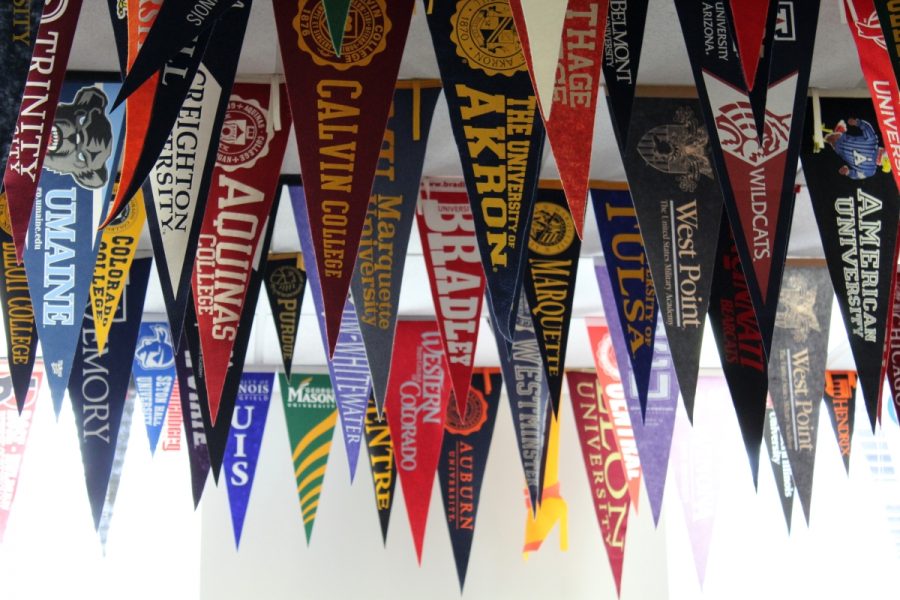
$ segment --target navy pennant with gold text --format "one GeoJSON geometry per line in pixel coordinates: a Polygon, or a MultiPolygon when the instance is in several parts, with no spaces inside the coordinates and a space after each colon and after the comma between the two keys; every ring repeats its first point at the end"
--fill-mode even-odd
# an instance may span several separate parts
{"type": "Polygon", "coordinates": [[[608,95],[608,104],[616,138],[620,148],[624,148],[627,140],[632,108],[636,90],[638,72],[649,0],[614,0],[609,3],[603,58],[603,67],[604,81],[608,95]]]}

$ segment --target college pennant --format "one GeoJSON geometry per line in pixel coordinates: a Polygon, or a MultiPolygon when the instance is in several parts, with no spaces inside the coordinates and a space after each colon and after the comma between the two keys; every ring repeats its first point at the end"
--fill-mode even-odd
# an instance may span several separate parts
{"type": "Polygon", "coordinates": [[[84,467],[88,495],[95,529],[99,528],[111,474],[131,377],[131,369],[149,278],[152,257],[134,260],[129,272],[123,298],[111,320],[111,343],[103,350],[98,350],[96,325],[90,308],[83,312],[83,324],[72,364],[72,375],[68,383],[68,390],[74,413],[84,467]]]}
{"type": "Polygon", "coordinates": [[[745,2],[741,0],[729,0],[729,8],[732,19],[731,23],[735,30],[734,35],[745,83],[747,90],[753,90],[756,79],[756,73],[762,58],[769,53],[770,46],[763,50],[763,44],[767,36],[767,23],[771,5],[777,5],[778,1],[762,0],[754,2],[745,2]]]}
{"type": "Polygon", "coordinates": [[[790,532],[795,491],[793,475],[784,438],[779,428],[778,419],[770,397],[768,398],[765,411],[764,432],[763,440],[771,465],[783,512],[788,530],[790,532]]]}
{"type": "Polygon", "coordinates": [[[244,372],[240,380],[233,417],[223,462],[226,475],[226,482],[236,547],[239,548],[241,536],[254,478],[271,398],[274,381],[274,373],[258,373],[244,372]]]}
{"type": "Polygon", "coordinates": [[[523,555],[526,560],[530,553],[539,550],[543,542],[556,525],[559,524],[559,545],[561,551],[568,551],[568,504],[562,496],[559,478],[559,416],[549,413],[548,419],[545,448],[545,470],[539,505],[535,508],[531,501],[530,495],[526,494],[525,540],[523,546],[523,555]]]}
{"type": "Polygon", "coordinates": [[[509,342],[514,338],[517,319],[517,306],[524,277],[533,201],[543,149],[544,129],[538,114],[537,102],[513,20],[508,0],[458,0],[433,3],[427,17],[449,108],[451,124],[462,164],[489,294],[489,307],[494,328],[509,342]]]}
{"type": "Polygon", "coordinates": [[[298,333],[302,303],[306,287],[307,277],[302,254],[296,251],[295,253],[270,254],[267,261],[264,280],[279,342],[285,374],[290,377],[295,345],[298,333]]]}
{"type": "Polygon", "coordinates": [[[828,370],[825,374],[825,388],[824,401],[832,424],[836,439],[847,474],[849,475],[850,453],[855,418],[855,394],[857,386],[857,371],[840,371],[828,370]]]}
{"type": "Polygon", "coordinates": [[[132,367],[133,380],[137,395],[141,401],[144,422],[147,432],[151,454],[155,453],[166,417],[176,378],[175,351],[168,325],[165,321],[143,321],[140,325],[132,367]]]}
{"type": "Polygon", "coordinates": [[[713,155],[732,228],[767,353],[770,349],[782,275],[793,213],[794,184],[819,7],[819,0],[778,2],[770,65],[763,86],[767,88],[764,131],[758,129],[736,45],[732,23],[727,19],[729,0],[699,3],[688,0],[675,0],[703,109],[713,155]]]}
{"type": "Polygon", "coordinates": [[[444,506],[461,592],[464,587],[475,529],[479,500],[500,399],[502,380],[500,373],[496,370],[481,369],[473,372],[471,386],[468,391],[464,414],[459,412],[456,403],[448,403],[444,436],[438,467],[438,473],[444,506]]]}
{"type": "Polygon", "coordinates": [[[626,475],[626,463],[615,432],[614,416],[602,398],[603,387],[596,373],[568,371],[566,376],[583,459],[591,491],[591,495],[618,594],[620,595],[627,526],[630,503],[628,479],[626,475]]]}
{"type": "Polygon", "coordinates": [[[782,290],[769,365],[769,388],[780,431],[783,435],[792,473],[807,523],[809,519],[820,405],[825,387],[825,369],[833,294],[833,290],[826,270],[822,267],[788,265],[782,290]]]}
{"type": "Polygon", "coordinates": [[[167,410],[165,420],[165,436],[162,440],[161,445],[163,452],[180,452],[182,449],[182,424],[183,418],[181,401],[180,384],[173,385],[167,410]]]}
{"type": "Polygon", "coordinates": [[[481,317],[482,299],[484,295],[485,279],[479,255],[475,232],[475,222],[471,212],[465,184],[462,180],[429,178],[423,180],[421,198],[415,211],[435,309],[447,362],[447,368],[456,401],[456,409],[460,415],[465,411],[481,317]]]}
{"type": "Polygon", "coordinates": [[[298,496],[307,544],[309,544],[318,508],[337,418],[337,408],[329,377],[323,374],[310,375],[293,373],[289,379],[283,374],[279,374],[279,379],[293,461],[298,496]]]}
{"type": "Polygon", "coordinates": [[[351,290],[371,372],[375,400],[379,415],[383,411],[402,281],[410,233],[414,219],[430,126],[441,88],[438,80],[399,80],[397,85],[378,163],[351,283],[351,290]]]}
{"type": "Polygon", "coordinates": [[[604,41],[603,64],[604,82],[608,97],[608,105],[617,142],[620,149],[625,147],[628,137],[632,106],[635,96],[638,72],[648,8],[649,0],[610,0],[604,41]]]}
{"type": "Polygon", "coordinates": [[[315,257],[322,286],[329,357],[333,353],[339,332],[341,316],[354,270],[359,242],[366,218],[369,198],[383,145],[383,138],[414,4],[413,0],[351,0],[348,19],[354,35],[337,56],[329,34],[323,2],[316,0],[274,0],[273,4],[292,113],[297,116],[295,125],[310,228],[316,251],[306,254],[310,262],[315,257]]]}
{"type": "Polygon", "coordinates": [[[801,154],[804,172],[829,271],[850,343],[871,427],[875,427],[886,368],[887,323],[891,307],[897,248],[897,232],[900,219],[900,199],[895,182],[890,173],[891,165],[879,131],[871,99],[813,98],[811,103],[818,103],[818,110],[807,110],[806,127],[801,154]]]}
{"type": "Polygon", "coordinates": [[[451,392],[450,378],[445,374],[445,358],[438,325],[434,320],[402,320],[397,323],[396,336],[388,385],[386,409],[391,438],[395,442],[396,462],[418,561],[421,565],[422,550],[434,479],[438,466],[451,392]]]}
{"type": "Polygon", "coordinates": [[[383,541],[385,545],[389,525],[397,476],[396,462],[390,430],[386,420],[377,408],[374,393],[370,395],[366,413],[365,428],[366,444],[374,487],[375,498],[383,541]]]}

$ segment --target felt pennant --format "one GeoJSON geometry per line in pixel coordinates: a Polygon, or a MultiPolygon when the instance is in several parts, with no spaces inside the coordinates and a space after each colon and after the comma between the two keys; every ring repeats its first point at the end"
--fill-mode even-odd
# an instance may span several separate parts
{"type": "Polygon", "coordinates": [[[369,402],[367,406],[365,425],[366,444],[374,487],[375,499],[383,541],[386,545],[386,540],[393,502],[397,475],[396,459],[389,427],[385,418],[378,410],[375,401],[374,394],[370,394],[369,402]]]}
{"type": "Polygon", "coordinates": [[[167,413],[173,391],[176,387],[175,349],[167,323],[163,321],[145,321],[141,322],[132,365],[133,379],[137,394],[141,401],[143,415],[149,441],[151,454],[155,452],[164,425],[167,421],[167,413]]]}
{"type": "Polygon", "coordinates": [[[133,388],[129,388],[126,397],[124,408],[120,422],[118,435],[116,440],[109,480],[97,531],[103,552],[105,553],[110,525],[121,479],[122,471],[129,441],[133,416],[135,400],[135,393],[133,388]]]}
{"type": "Polygon", "coordinates": [[[849,476],[850,453],[855,417],[855,399],[858,377],[856,371],[840,371],[828,370],[825,374],[825,389],[824,402],[830,418],[837,442],[846,471],[849,476]]]}
{"type": "Polygon", "coordinates": [[[531,497],[526,494],[525,540],[523,546],[523,554],[526,559],[530,553],[539,550],[543,542],[554,528],[559,524],[559,546],[561,551],[568,551],[568,504],[562,496],[559,478],[559,414],[555,415],[551,413],[548,418],[545,465],[540,502],[536,509],[531,502],[531,497]]]}
{"type": "Polygon", "coordinates": [[[127,75],[128,61],[128,28],[127,24],[128,6],[127,0],[107,0],[107,4],[115,42],[117,58],[118,58],[119,71],[123,79],[127,75]]]}
{"type": "Polygon", "coordinates": [[[307,278],[302,253],[269,254],[264,279],[281,352],[285,375],[290,377],[294,351],[298,333],[302,303],[306,287],[307,278]]]}
{"type": "Polygon", "coordinates": [[[770,397],[766,405],[763,441],[769,458],[787,527],[790,532],[795,491],[795,487],[786,444],[778,425],[778,419],[770,397]]]}
{"type": "Polygon", "coordinates": [[[620,149],[624,148],[628,139],[632,105],[636,92],[638,71],[640,60],[649,0],[616,0],[609,3],[602,67],[614,132],[620,149]]]}

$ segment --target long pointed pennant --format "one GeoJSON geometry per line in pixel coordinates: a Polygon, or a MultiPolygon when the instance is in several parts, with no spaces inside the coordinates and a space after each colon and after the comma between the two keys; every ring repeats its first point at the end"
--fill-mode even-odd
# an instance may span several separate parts
{"type": "Polygon", "coordinates": [[[337,419],[337,409],[331,384],[327,375],[309,375],[293,373],[289,381],[283,374],[279,374],[279,379],[293,461],[294,470],[307,544],[309,544],[316,516],[332,443],[333,434],[337,419]]]}
{"type": "Polygon", "coordinates": [[[625,147],[628,137],[632,106],[637,86],[637,77],[640,60],[649,0],[610,1],[606,28],[603,61],[604,81],[608,96],[608,103],[615,135],[620,149],[625,147]]]}
{"type": "Polygon", "coordinates": [[[621,595],[621,583],[630,500],[628,479],[626,475],[626,464],[615,433],[614,417],[602,399],[602,385],[595,373],[568,371],[566,376],[582,454],[591,492],[591,496],[618,594],[621,595]]]}
{"type": "Polygon", "coordinates": [[[109,480],[97,530],[102,549],[105,555],[106,547],[110,525],[121,479],[122,471],[129,441],[134,410],[135,398],[135,390],[131,387],[127,393],[124,408],[120,422],[118,435],[116,440],[109,480]]]}
{"type": "Polygon", "coordinates": [[[578,237],[582,239],[589,182],[589,175],[597,99],[600,94],[600,77],[609,4],[608,0],[511,0],[510,4],[538,100],[549,143],[555,159],[578,237]],[[562,35],[553,37],[558,30],[562,35]]]}
{"type": "Polygon", "coordinates": [[[809,516],[820,408],[825,385],[825,371],[833,292],[827,272],[822,267],[789,265],[785,272],[769,365],[769,389],[781,432],[784,438],[793,476],[807,523],[809,516]]]}
{"type": "Polygon", "coordinates": [[[562,496],[559,478],[559,415],[550,413],[548,417],[547,437],[545,457],[545,473],[542,480],[541,498],[536,509],[532,506],[530,497],[526,495],[525,540],[523,546],[523,554],[526,559],[530,553],[539,550],[543,542],[552,530],[559,524],[559,546],[561,551],[568,551],[568,504],[562,496]]]}
{"type": "Polygon", "coordinates": [[[152,257],[134,260],[129,273],[123,298],[111,322],[111,343],[103,350],[97,350],[96,327],[90,308],[83,313],[84,321],[72,365],[72,376],[68,383],[69,396],[72,403],[84,467],[88,496],[93,516],[94,527],[98,530],[107,493],[121,423],[131,379],[131,368],[149,277],[152,257]]]}
{"type": "Polygon", "coordinates": [[[155,452],[166,417],[176,378],[175,357],[175,350],[167,322],[161,321],[143,321],[140,326],[132,367],[133,379],[137,394],[141,401],[143,415],[149,441],[151,454],[155,452]]]}
{"type": "Polygon", "coordinates": [[[5,192],[0,192],[0,250],[2,257],[0,264],[0,301],[5,335],[9,374],[19,410],[23,409],[32,378],[38,340],[34,312],[24,265],[17,264],[15,247],[8,217],[5,192]]]}
{"type": "MultiPolygon", "coordinates": [[[[336,56],[341,57],[349,13],[352,0],[322,0],[322,8],[325,15],[327,30],[329,36],[336,56]]],[[[321,24],[317,25],[321,30],[321,24]]]]}
{"type": "Polygon", "coordinates": [[[413,224],[425,154],[432,118],[440,91],[440,82],[435,80],[400,80],[395,90],[392,111],[385,132],[365,222],[362,231],[356,265],[351,282],[351,290],[371,372],[376,406],[380,415],[383,410],[399,303],[400,292],[410,232],[413,224]]]}
{"type": "Polygon", "coordinates": [[[871,99],[814,98],[819,105],[819,121],[807,111],[806,127],[801,154],[809,192],[824,251],[856,366],[871,427],[875,426],[886,368],[887,321],[890,310],[897,252],[897,232],[900,221],[900,203],[884,144],[878,129],[871,99]],[[822,147],[814,141],[821,136],[822,147]]]}
{"type": "Polygon", "coordinates": [[[397,477],[396,460],[389,426],[383,415],[377,410],[374,394],[370,394],[369,402],[367,406],[365,426],[366,444],[374,487],[375,501],[379,519],[383,542],[386,543],[388,529],[394,497],[394,493],[397,477]]]}
{"type": "Polygon", "coordinates": [[[489,293],[488,299],[493,325],[506,340],[513,341],[517,319],[517,305],[524,276],[532,209],[543,147],[544,130],[523,52],[516,33],[508,0],[461,0],[434,3],[427,17],[449,108],[451,123],[463,168],[489,293]]]}
{"type": "Polygon", "coordinates": [[[71,120],[71,110],[63,109],[62,117],[56,117],[59,105],[68,103],[71,98],[61,93],[82,0],[47,0],[44,4],[36,37],[13,136],[8,151],[3,179],[3,186],[7,192],[9,216],[18,264],[23,260],[27,231],[36,200],[39,195],[38,184],[46,161],[54,172],[71,173],[74,182],[86,189],[96,189],[105,186],[107,177],[97,174],[107,157],[102,144],[100,149],[91,146],[91,162],[75,166],[70,128],[63,125],[71,120]]]}
{"type": "Polygon", "coordinates": [[[29,383],[20,406],[13,391],[13,381],[8,361],[4,360],[0,362],[0,427],[0,500],[0,542],[2,542],[9,517],[15,497],[19,473],[26,448],[36,402],[43,375],[42,363],[38,363],[30,375],[29,383]]]}
{"type": "Polygon", "coordinates": [[[165,436],[162,440],[161,447],[164,452],[180,452],[182,449],[182,431],[183,427],[182,423],[183,419],[180,389],[177,383],[172,388],[165,419],[165,436]]]}
{"type": "Polygon", "coordinates": [[[838,371],[828,370],[825,374],[825,389],[824,402],[828,412],[846,471],[849,475],[850,454],[855,417],[855,394],[857,386],[857,371],[838,371]]]}
{"type": "Polygon", "coordinates": [[[464,414],[459,412],[456,403],[450,403],[447,412],[444,437],[438,468],[438,473],[444,505],[444,511],[448,526],[461,592],[464,587],[475,529],[479,501],[497,413],[499,408],[502,379],[498,371],[485,369],[473,371],[471,385],[468,391],[464,414]]]}
{"type": "Polygon", "coordinates": [[[307,278],[302,253],[269,254],[264,277],[265,285],[280,347],[285,375],[290,377],[295,345],[298,333],[302,303],[306,287],[307,278]]]}
{"type": "Polygon", "coordinates": [[[193,296],[198,323],[212,425],[216,423],[227,372],[244,306],[248,282],[277,190],[277,183],[290,129],[290,115],[284,85],[238,84],[233,87],[226,114],[210,191],[210,202],[202,220],[192,281],[193,296]]]}
{"type": "Polygon", "coordinates": [[[778,418],[772,405],[771,398],[769,398],[765,409],[764,433],[763,440],[771,465],[780,501],[788,530],[790,532],[795,491],[795,487],[786,444],[778,425],[778,418]]]}
{"type": "Polygon", "coordinates": [[[655,335],[657,327],[657,302],[655,289],[633,201],[628,190],[591,189],[591,193],[606,265],[609,273],[608,279],[616,284],[611,286],[612,295],[610,304],[604,304],[604,312],[610,317],[615,314],[619,323],[614,330],[623,332],[622,347],[627,349],[627,354],[637,387],[642,420],[645,418],[655,335]]]}
{"type": "Polygon", "coordinates": [[[665,325],[688,418],[692,420],[696,385],[704,327],[713,276],[716,247],[723,209],[722,193],[714,173],[707,134],[705,130],[699,102],[686,99],[638,98],[633,104],[631,132],[623,152],[623,159],[653,281],[661,319],[665,325]]]}
{"type": "Polygon", "coordinates": [[[128,28],[127,24],[128,6],[127,0],[107,0],[107,5],[113,32],[120,73],[123,79],[127,73],[128,63],[128,28]]]}
{"type": "Polygon", "coordinates": [[[273,5],[292,112],[296,117],[297,140],[311,231],[316,251],[305,255],[309,262],[316,261],[325,305],[328,355],[332,355],[338,336],[341,316],[356,261],[358,246],[366,217],[368,202],[378,164],[396,80],[414,5],[413,0],[351,0],[349,18],[355,32],[338,57],[326,30],[327,26],[323,2],[315,0],[274,0],[273,5]]]}
{"type": "Polygon", "coordinates": [[[765,36],[770,4],[778,4],[769,0],[758,0],[754,2],[748,2],[741,0],[729,0],[729,5],[733,26],[735,30],[734,34],[746,88],[752,91],[756,78],[756,72],[762,57],[768,53],[763,51],[763,44],[765,36]]]}
{"type": "Polygon", "coordinates": [[[758,131],[739,58],[735,51],[735,33],[727,19],[716,20],[715,38],[704,36],[704,24],[718,14],[727,15],[729,0],[718,0],[703,4],[687,0],[675,0],[703,109],[713,155],[737,247],[743,266],[767,353],[771,346],[774,323],[793,212],[794,185],[817,21],[819,1],[778,3],[778,22],[772,43],[771,60],[765,84],[767,88],[765,130],[758,131]]]}
{"type": "Polygon", "coordinates": [[[254,478],[274,384],[274,374],[244,372],[241,377],[237,398],[223,464],[225,470],[227,487],[236,547],[239,547],[241,536],[254,478]]]}
{"type": "Polygon", "coordinates": [[[420,565],[423,544],[434,479],[438,466],[451,392],[451,382],[445,371],[445,359],[437,322],[430,320],[398,321],[388,386],[386,410],[392,439],[395,444],[398,471],[418,561],[420,565]]]}
{"type": "Polygon", "coordinates": [[[581,241],[576,232],[572,216],[568,209],[564,192],[557,182],[543,181],[539,185],[530,232],[529,252],[524,283],[524,292],[532,311],[532,320],[546,373],[553,413],[558,414],[574,295],[581,241]]]}
{"type": "Polygon", "coordinates": [[[481,317],[482,301],[485,288],[485,279],[478,252],[475,231],[475,224],[464,182],[460,180],[437,179],[428,177],[423,181],[421,198],[416,213],[419,232],[429,278],[433,300],[447,362],[447,367],[459,413],[464,414],[472,373],[474,357],[481,317]]]}
{"type": "Polygon", "coordinates": [[[123,110],[110,111],[109,99],[118,88],[118,84],[81,81],[65,82],[53,123],[56,140],[48,151],[32,216],[24,260],[44,361],[48,367],[47,376],[57,416],[60,410],[88,300],[92,275],[100,240],[97,225],[108,203],[113,178],[111,174],[117,161],[123,110]],[[92,159],[84,164],[77,156],[86,151],[92,159]]]}

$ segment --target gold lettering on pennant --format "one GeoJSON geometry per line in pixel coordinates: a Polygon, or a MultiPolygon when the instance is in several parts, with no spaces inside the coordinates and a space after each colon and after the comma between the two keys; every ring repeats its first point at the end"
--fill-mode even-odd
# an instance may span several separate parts
{"type": "Polygon", "coordinates": [[[374,57],[386,50],[387,36],[393,27],[387,13],[386,0],[355,0],[350,3],[347,21],[345,28],[341,54],[337,56],[329,31],[323,2],[319,0],[299,0],[297,16],[291,22],[297,34],[297,47],[307,53],[317,65],[334,68],[341,71],[370,64],[374,57]]]}

